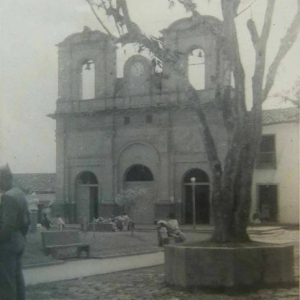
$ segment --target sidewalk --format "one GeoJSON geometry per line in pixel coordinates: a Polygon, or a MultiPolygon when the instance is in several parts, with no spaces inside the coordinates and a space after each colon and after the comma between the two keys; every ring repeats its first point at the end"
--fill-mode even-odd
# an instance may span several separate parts
{"type": "Polygon", "coordinates": [[[62,264],[27,269],[23,270],[25,279],[26,285],[31,285],[39,283],[67,280],[79,278],[96,275],[106,274],[110,273],[147,267],[160,265],[164,263],[164,253],[161,251],[154,253],[137,255],[105,259],[88,259],[73,261],[68,261],[62,264]]]}

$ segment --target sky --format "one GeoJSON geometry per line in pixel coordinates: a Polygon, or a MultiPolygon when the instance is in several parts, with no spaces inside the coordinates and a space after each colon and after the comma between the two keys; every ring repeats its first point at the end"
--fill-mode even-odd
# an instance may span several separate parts
{"type": "MultiPolygon", "coordinates": [[[[57,49],[56,45],[69,35],[75,32],[81,32],[84,26],[88,26],[94,30],[101,30],[101,27],[91,12],[85,0],[1,0],[0,45],[1,49],[0,64],[0,164],[8,163],[14,173],[42,173],[55,172],[55,121],[47,116],[55,111],[57,96],[57,49]]],[[[168,0],[127,0],[131,18],[146,32],[157,36],[160,30],[167,27],[174,21],[180,18],[189,16],[179,4],[172,9],[168,9],[168,0]]],[[[247,76],[247,92],[251,99],[251,79],[254,63],[254,53],[246,26],[246,20],[252,17],[260,28],[265,6],[267,0],[256,0],[253,5],[236,18],[240,43],[240,47],[247,76]]],[[[296,9],[296,0],[277,0],[268,50],[267,66],[273,58],[281,38],[285,32],[296,9]]],[[[300,37],[283,62],[278,72],[276,83],[270,94],[289,90],[300,75],[300,37]]],[[[201,14],[207,14],[221,18],[220,0],[195,0],[201,14]]],[[[265,108],[277,108],[283,106],[282,102],[270,99],[265,108]]],[[[243,0],[240,11],[249,6],[254,0],[243,0]]],[[[107,19],[106,24],[110,25],[107,19]]]]}

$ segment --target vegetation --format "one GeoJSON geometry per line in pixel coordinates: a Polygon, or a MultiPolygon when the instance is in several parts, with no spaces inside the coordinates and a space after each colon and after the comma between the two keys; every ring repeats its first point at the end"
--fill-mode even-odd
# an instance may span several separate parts
{"type": "Polygon", "coordinates": [[[274,97],[281,98],[286,104],[286,102],[294,104],[296,107],[300,108],[300,78],[298,78],[291,90],[285,91],[283,91],[283,92],[279,94],[280,93],[275,94],[274,97]]]}
{"type": "Polygon", "coordinates": [[[127,211],[130,211],[130,208],[136,204],[139,199],[145,195],[145,192],[141,189],[136,189],[130,188],[132,189],[127,189],[122,191],[121,193],[117,194],[115,200],[117,204],[127,211]]]}

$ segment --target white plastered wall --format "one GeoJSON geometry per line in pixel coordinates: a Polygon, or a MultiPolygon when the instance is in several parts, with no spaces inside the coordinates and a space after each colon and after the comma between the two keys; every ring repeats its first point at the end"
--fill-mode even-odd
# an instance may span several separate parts
{"type": "Polygon", "coordinates": [[[258,203],[258,198],[257,189],[258,185],[277,184],[278,216],[277,221],[280,223],[299,224],[299,123],[290,123],[288,124],[277,124],[264,126],[263,130],[263,134],[275,134],[276,152],[276,169],[256,169],[254,174],[252,192],[252,208],[251,217],[256,210],[258,203]]]}

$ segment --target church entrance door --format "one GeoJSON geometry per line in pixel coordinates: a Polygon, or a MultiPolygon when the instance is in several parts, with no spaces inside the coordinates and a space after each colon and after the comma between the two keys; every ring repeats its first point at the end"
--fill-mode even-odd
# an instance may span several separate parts
{"type": "Polygon", "coordinates": [[[134,198],[134,205],[131,206],[128,212],[129,216],[137,223],[146,224],[153,224],[154,218],[154,205],[156,192],[153,174],[149,168],[144,165],[138,164],[130,167],[127,171],[125,175],[125,190],[132,190],[133,196],[135,193],[139,196],[134,198]]]}
{"type": "Polygon", "coordinates": [[[77,222],[81,222],[84,220],[90,223],[94,218],[98,218],[99,213],[98,208],[98,181],[96,177],[93,173],[89,172],[82,172],[76,180],[76,200],[77,222]]]}

